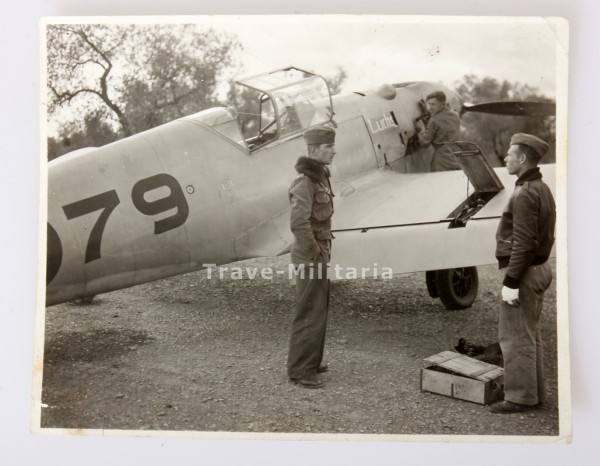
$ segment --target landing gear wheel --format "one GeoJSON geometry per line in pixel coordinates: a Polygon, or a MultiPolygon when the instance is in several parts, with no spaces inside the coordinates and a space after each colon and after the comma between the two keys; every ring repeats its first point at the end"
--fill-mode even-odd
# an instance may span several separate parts
{"type": "Polygon", "coordinates": [[[436,276],[436,271],[426,271],[426,283],[428,294],[429,292],[430,297],[434,298],[438,298],[439,296],[436,283],[435,274],[436,276]]]}
{"type": "Polygon", "coordinates": [[[476,298],[478,290],[478,275],[476,267],[464,267],[466,268],[447,269],[434,271],[434,282],[438,296],[447,310],[454,310],[464,309],[471,306],[476,298]]]}

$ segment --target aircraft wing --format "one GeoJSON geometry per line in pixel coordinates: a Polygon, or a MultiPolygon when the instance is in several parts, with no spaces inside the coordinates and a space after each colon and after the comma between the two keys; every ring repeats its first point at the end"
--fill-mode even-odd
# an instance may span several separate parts
{"type": "MultiPolygon", "coordinates": [[[[341,183],[336,192],[333,228],[335,238],[332,250],[332,267],[342,269],[342,275],[333,278],[348,278],[343,274],[350,269],[367,269],[366,276],[380,276],[384,267],[391,269],[393,274],[489,264],[495,263],[495,232],[502,212],[513,190],[515,179],[508,174],[505,168],[496,168],[495,172],[505,188],[496,193],[491,193],[491,197],[485,205],[462,226],[453,225],[453,212],[476,190],[462,171],[412,174],[402,174],[389,171],[373,173],[367,178],[341,183]]],[[[554,165],[546,165],[541,167],[545,180],[554,192],[554,165]]]]}
{"type": "Polygon", "coordinates": [[[337,190],[335,199],[334,230],[357,229],[426,223],[437,223],[444,219],[455,207],[467,197],[467,189],[471,194],[473,190],[466,175],[461,171],[430,173],[401,174],[390,171],[379,171],[354,181],[342,183],[337,190]]]}

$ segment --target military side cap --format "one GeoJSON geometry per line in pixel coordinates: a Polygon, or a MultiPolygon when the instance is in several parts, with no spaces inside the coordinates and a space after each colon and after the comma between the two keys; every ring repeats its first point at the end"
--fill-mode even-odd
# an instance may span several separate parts
{"type": "Polygon", "coordinates": [[[335,130],[331,128],[323,126],[318,126],[309,129],[305,132],[303,136],[307,145],[333,144],[335,140],[335,130]]]}
{"type": "Polygon", "coordinates": [[[539,138],[535,136],[528,134],[522,133],[518,133],[513,135],[510,141],[510,145],[517,144],[522,144],[527,146],[531,148],[540,158],[544,156],[548,150],[549,146],[546,142],[539,138]]]}

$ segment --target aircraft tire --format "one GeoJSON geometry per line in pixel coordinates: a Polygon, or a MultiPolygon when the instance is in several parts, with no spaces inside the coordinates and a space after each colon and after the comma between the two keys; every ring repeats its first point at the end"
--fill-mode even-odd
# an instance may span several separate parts
{"type": "Polygon", "coordinates": [[[439,296],[436,283],[436,271],[431,270],[433,271],[426,271],[426,282],[427,290],[431,298],[438,298],[439,296]]]}
{"type": "Polygon", "coordinates": [[[465,309],[471,306],[477,297],[478,289],[478,275],[476,267],[465,267],[463,268],[447,269],[435,271],[435,285],[440,299],[447,310],[456,310],[465,309]]]}

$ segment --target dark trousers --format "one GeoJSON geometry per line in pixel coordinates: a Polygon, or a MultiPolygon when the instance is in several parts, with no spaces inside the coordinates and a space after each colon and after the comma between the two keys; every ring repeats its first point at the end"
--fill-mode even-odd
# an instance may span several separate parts
{"type": "Polygon", "coordinates": [[[443,146],[439,146],[435,148],[431,164],[431,171],[434,172],[454,170],[460,170],[461,168],[456,159],[454,155],[447,149],[443,146]]]}
{"type": "Polygon", "coordinates": [[[543,345],[540,320],[542,315],[544,294],[553,279],[550,264],[545,264],[529,267],[521,282],[519,289],[520,307],[514,307],[503,301],[500,308],[499,321],[499,339],[504,359],[504,384],[505,400],[524,405],[532,405],[545,402],[545,390],[543,360],[543,345]]]}
{"type": "Polygon", "coordinates": [[[326,264],[320,263],[304,266],[304,273],[300,272],[296,278],[296,302],[295,313],[292,324],[287,366],[289,378],[310,379],[316,376],[317,370],[322,361],[324,348],[329,302],[329,280],[326,273],[326,264]],[[312,271],[313,277],[309,276],[312,271]]]}

